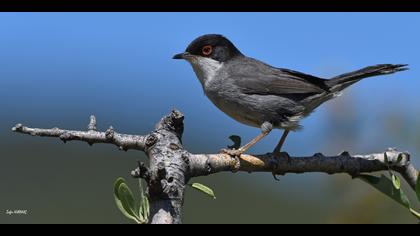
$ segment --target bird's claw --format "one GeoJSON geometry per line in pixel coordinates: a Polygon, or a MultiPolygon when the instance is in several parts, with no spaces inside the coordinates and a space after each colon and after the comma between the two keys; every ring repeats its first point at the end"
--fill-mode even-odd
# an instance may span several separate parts
{"type": "Polygon", "coordinates": [[[276,181],[280,181],[279,177],[278,179],[275,172],[273,170],[272,175],[273,177],[276,181]]]}
{"type": "Polygon", "coordinates": [[[286,163],[290,163],[290,157],[288,153],[286,152],[284,152],[274,151],[272,154],[275,160],[273,164],[274,164],[273,170],[272,172],[273,178],[277,181],[279,181],[279,179],[277,178],[275,170],[278,168],[281,158],[286,158],[284,159],[288,162],[286,163]]]}
{"type": "Polygon", "coordinates": [[[236,160],[232,168],[232,172],[237,172],[240,168],[240,159],[239,159],[241,155],[244,151],[241,149],[222,149],[221,148],[220,153],[227,154],[236,160]]]}
{"type": "Polygon", "coordinates": [[[241,149],[224,149],[224,148],[220,150],[220,153],[227,154],[233,157],[239,157],[245,152],[241,149]]]}

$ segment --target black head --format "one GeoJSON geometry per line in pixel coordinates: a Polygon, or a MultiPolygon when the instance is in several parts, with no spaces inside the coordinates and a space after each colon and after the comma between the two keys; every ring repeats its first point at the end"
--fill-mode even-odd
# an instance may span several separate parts
{"type": "Polygon", "coordinates": [[[198,56],[211,58],[220,62],[224,62],[232,58],[243,54],[235,47],[233,43],[223,36],[218,34],[207,34],[197,38],[189,44],[187,48],[184,53],[181,53],[174,56],[173,59],[187,59],[192,56],[198,56]]]}

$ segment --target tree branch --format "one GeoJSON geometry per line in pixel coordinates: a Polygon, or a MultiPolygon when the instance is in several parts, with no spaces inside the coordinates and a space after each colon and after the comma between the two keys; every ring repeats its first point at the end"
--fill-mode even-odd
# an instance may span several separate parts
{"type": "Polygon", "coordinates": [[[87,131],[65,130],[57,128],[47,129],[31,128],[18,124],[11,129],[15,132],[37,136],[58,137],[65,142],[75,140],[84,141],[91,145],[95,143],[107,143],[116,145],[121,150],[134,149],[144,151],[149,159],[148,168],[142,162],[137,169],[131,172],[132,177],[145,179],[148,187],[147,191],[150,203],[151,223],[181,223],[184,191],[189,180],[194,177],[208,175],[223,171],[270,172],[274,175],[282,175],[290,173],[322,172],[327,174],[346,173],[356,178],[360,173],[381,171],[391,169],[400,173],[414,190],[419,172],[410,162],[410,154],[406,152],[399,152],[394,149],[389,149],[383,153],[376,153],[364,155],[350,155],[347,151],[335,156],[325,156],[319,153],[312,156],[302,157],[291,157],[286,153],[282,153],[282,157],[277,158],[270,153],[259,155],[243,155],[239,158],[234,158],[226,154],[191,154],[182,147],[183,121],[184,117],[181,112],[174,110],[168,115],[162,118],[157,124],[154,131],[147,135],[137,135],[119,134],[111,127],[105,132],[96,131],[96,118],[91,116],[87,131]]]}
{"type": "Polygon", "coordinates": [[[96,131],[96,118],[92,114],[88,127],[88,131],[65,130],[57,128],[57,127],[50,129],[31,128],[23,126],[22,124],[16,124],[11,130],[18,133],[28,134],[33,136],[52,137],[57,137],[61,139],[64,143],[68,141],[77,140],[86,142],[91,145],[95,143],[109,143],[118,146],[120,150],[134,149],[144,151],[146,136],[137,135],[121,134],[115,132],[112,126],[104,132],[100,132],[96,131]]]}
{"type": "Polygon", "coordinates": [[[394,149],[389,149],[386,151],[388,163],[385,163],[384,153],[376,153],[364,155],[355,155],[351,156],[348,152],[343,152],[336,156],[325,156],[320,153],[307,157],[291,157],[286,153],[282,153],[283,157],[277,158],[270,153],[262,155],[242,155],[240,159],[235,159],[226,154],[193,154],[190,158],[190,172],[191,176],[203,176],[222,171],[268,172],[271,172],[276,175],[284,175],[287,173],[296,173],[321,172],[329,174],[346,173],[353,177],[357,177],[361,173],[383,171],[389,168],[400,173],[414,190],[415,188],[418,172],[410,162],[410,154],[406,152],[400,152],[394,149]]]}

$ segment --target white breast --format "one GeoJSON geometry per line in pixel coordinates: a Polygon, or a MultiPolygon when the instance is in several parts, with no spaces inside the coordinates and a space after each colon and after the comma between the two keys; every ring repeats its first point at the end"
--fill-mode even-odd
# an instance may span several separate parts
{"type": "Polygon", "coordinates": [[[223,65],[223,63],[212,59],[211,58],[201,57],[194,57],[189,60],[193,68],[193,69],[197,76],[203,86],[210,81],[215,77],[217,73],[223,65]]]}

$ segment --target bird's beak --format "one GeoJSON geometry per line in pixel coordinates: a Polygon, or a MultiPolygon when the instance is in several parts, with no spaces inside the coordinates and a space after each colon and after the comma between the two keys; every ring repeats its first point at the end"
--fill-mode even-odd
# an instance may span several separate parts
{"type": "Polygon", "coordinates": [[[187,52],[183,52],[185,53],[180,53],[173,56],[173,59],[187,59],[190,55],[191,57],[191,54],[187,52]]]}

